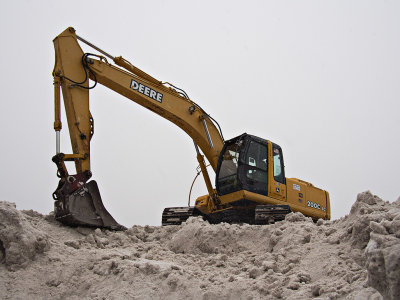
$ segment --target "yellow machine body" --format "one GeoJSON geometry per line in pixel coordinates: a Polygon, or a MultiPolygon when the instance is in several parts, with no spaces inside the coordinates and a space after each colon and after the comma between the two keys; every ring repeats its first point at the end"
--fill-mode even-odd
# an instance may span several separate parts
{"type": "MultiPolygon", "coordinates": [[[[224,195],[219,195],[219,209],[214,205],[212,200],[209,195],[202,196],[196,199],[195,204],[196,208],[206,215],[217,213],[221,210],[229,209],[233,203],[242,203],[243,205],[236,206],[236,209],[244,210],[251,209],[255,206],[260,205],[288,205],[292,211],[298,211],[315,220],[320,218],[330,220],[330,201],[328,192],[314,186],[310,183],[296,178],[285,178],[284,182],[277,181],[275,175],[277,166],[275,163],[273,152],[273,143],[266,141],[268,146],[268,165],[267,169],[268,179],[268,187],[266,195],[255,193],[245,189],[241,189],[237,191],[224,195]]],[[[218,191],[214,190],[215,194],[218,191]]]]}

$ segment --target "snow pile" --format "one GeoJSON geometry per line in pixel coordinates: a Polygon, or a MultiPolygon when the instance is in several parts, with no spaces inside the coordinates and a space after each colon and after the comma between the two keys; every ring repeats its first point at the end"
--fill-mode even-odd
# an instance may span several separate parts
{"type": "Polygon", "coordinates": [[[0,202],[0,261],[4,262],[9,270],[15,270],[26,266],[38,253],[42,253],[48,249],[49,245],[46,234],[39,230],[35,229],[34,225],[29,222],[27,218],[30,218],[29,214],[34,215],[41,216],[41,215],[31,211],[27,212],[24,214],[17,210],[14,203],[0,202]]]}
{"type": "Polygon", "coordinates": [[[134,226],[124,232],[85,228],[67,228],[54,221],[51,215],[46,217],[31,211],[19,211],[10,203],[0,201],[0,244],[2,263],[0,267],[0,287],[3,299],[64,299],[123,299],[127,298],[144,299],[352,299],[400,299],[400,199],[392,204],[383,201],[369,192],[358,195],[349,215],[338,220],[313,222],[299,213],[290,213],[284,221],[271,225],[221,224],[211,225],[200,218],[191,218],[181,226],[134,226]]]}
{"type": "Polygon", "coordinates": [[[393,205],[393,209],[388,205],[385,210],[384,205],[381,206],[385,215],[384,218],[376,218],[379,220],[370,222],[369,227],[371,230],[370,235],[370,239],[365,250],[367,260],[366,265],[368,272],[368,284],[379,290],[385,299],[400,299],[400,226],[400,197],[393,205]]]}

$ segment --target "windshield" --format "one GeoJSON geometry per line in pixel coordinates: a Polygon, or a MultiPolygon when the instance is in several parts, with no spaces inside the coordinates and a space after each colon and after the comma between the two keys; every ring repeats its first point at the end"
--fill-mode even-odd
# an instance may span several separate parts
{"type": "Polygon", "coordinates": [[[268,180],[267,167],[267,146],[258,142],[251,141],[247,150],[245,163],[243,169],[245,177],[242,179],[243,183],[243,188],[252,192],[267,195],[267,184],[268,180]]]}
{"type": "MultiPolygon", "coordinates": [[[[216,181],[217,190],[219,195],[226,195],[240,190],[244,190],[263,195],[268,195],[268,142],[253,136],[245,134],[227,142],[219,159],[216,181]]],[[[278,165],[275,170],[278,171],[278,165]]]]}
{"type": "Polygon", "coordinates": [[[243,143],[241,140],[237,142],[227,146],[223,155],[219,172],[217,180],[218,180],[217,185],[221,194],[226,194],[238,190],[239,188],[237,173],[238,166],[239,154],[243,143]]]}

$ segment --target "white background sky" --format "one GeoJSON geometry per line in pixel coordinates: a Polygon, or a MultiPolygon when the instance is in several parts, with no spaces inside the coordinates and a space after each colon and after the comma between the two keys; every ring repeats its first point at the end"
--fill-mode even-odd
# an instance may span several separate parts
{"type": "MultiPolygon", "coordinates": [[[[0,53],[0,133],[2,140],[0,154],[0,200],[15,202],[18,209],[33,209],[42,213],[49,213],[53,207],[52,193],[57,185],[56,166],[50,161],[55,152],[52,72],[54,61],[53,38],[69,26],[74,26],[78,34],[115,56],[121,55],[159,80],[171,82],[182,88],[213,117],[219,122],[227,140],[245,132],[271,140],[283,148],[287,176],[305,180],[330,192],[333,218],[338,218],[348,213],[359,192],[370,190],[388,202],[399,198],[400,143],[399,139],[400,119],[400,1],[392,1],[100,1],[1,1],[0,22],[2,30],[0,53]]],[[[159,226],[164,206],[185,206],[197,163],[191,139],[175,125],[102,86],[98,86],[91,94],[91,110],[95,120],[95,134],[92,140],[92,172],[99,185],[105,207],[118,221],[126,226],[150,224],[159,226]]],[[[62,151],[70,154],[67,125],[64,119],[62,151]]],[[[207,192],[200,177],[195,184],[192,199],[207,192]]]]}

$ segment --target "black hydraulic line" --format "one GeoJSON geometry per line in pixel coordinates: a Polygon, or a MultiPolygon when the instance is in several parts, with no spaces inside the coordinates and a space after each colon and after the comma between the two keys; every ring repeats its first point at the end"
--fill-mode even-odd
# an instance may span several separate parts
{"type": "MultiPolygon", "coordinates": [[[[198,177],[202,172],[201,170],[198,170],[200,166],[199,165],[196,169],[197,173],[191,185],[189,194],[188,199],[188,205],[190,208],[190,204],[192,189],[196,180],[198,177]]],[[[209,164],[205,166],[207,167],[206,168],[211,165],[209,164]]],[[[196,143],[195,145],[197,150],[198,150],[196,143]]]]}
{"type": "Polygon", "coordinates": [[[168,82],[165,82],[165,84],[167,84],[171,86],[177,90],[178,90],[182,93],[179,93],[184,97],[190,100],[189,96],[188,95],[184,90],[179,88],[172,84],[168,82]]]}
{"type": "Polygon", "coordinates": [[[220,134],[223,141],[225,141],[223,136],[221,128],[218,122],[209,115],[207,113],[207,115],[217,126],[220,134]]]}
{"type": "Polygon", "coordinates": [[[192,189],[196,180],[199,175],[200,175],[201,171],[199,171],[196,175],[191,185],[189,194],[188,199],[188,205],[190,208],[190,204],[192,189]]]}
{"type": "MultiPolygon", "coordinates": [[[[210,118],[212,122],[216,124],[218,128],[218,130],[223,141],[225,141],[224,137],[223,136],[222,130],[218,122],[202,109],[197,103],[193,102],[194,105],[199,109],[204,112],[205,115],[210,118]]],[[[180,95],[190,100],[189,96],[188,95],[184,90],[179,88],[172,84],[168,82],[165,82],[165,84],[167,84],[178,90],[180,95]]]]}
{"type": "Polygon", "coordinates": [[[85,72],[85,78],[82,82],[78,82],[71,79],[65,76],[60,76],[63,78],[64,78],[73,83],[72,87],[73,86],[77,86],[86,89],[93,89],[97,84],[97,79],[95,74],[88,64],[88,56],[94,56],[99,57],[98,55],[89,53],[85,53],[82,57],[81,61],[85,72]],[[86,87],[81,84],[85,83],[88,79],[88,72],[93,76],[94,80],[94,85],[90,87],[86,87]]]}

